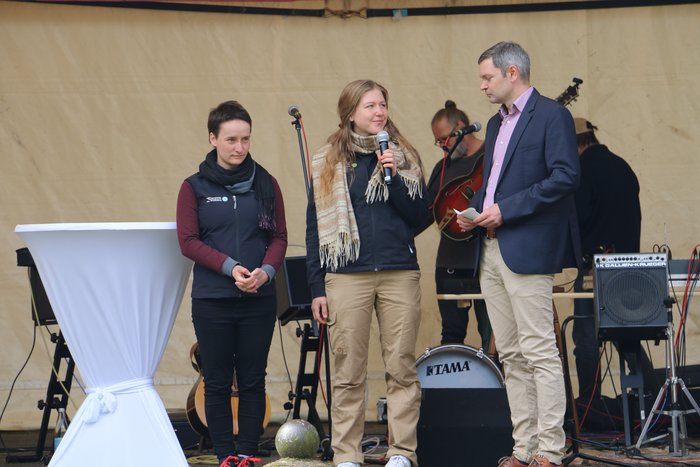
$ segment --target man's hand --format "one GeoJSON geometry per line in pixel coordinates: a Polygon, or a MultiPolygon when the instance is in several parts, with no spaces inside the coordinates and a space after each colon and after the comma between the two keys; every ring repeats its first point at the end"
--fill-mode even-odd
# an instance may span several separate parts
{"type": "Polygon", "coordinates": [[[468,218],[462,215],[457,215],[457,223],[459,226],[462,232],[465,232],[473,230],[478,225],[475,221],[468,218]]]}
{"type": "Polygon", "coordinates": [[[474,220],[478,225],[487,229],[495,229],[499,227],[503,224],[503,218],[499,207],[497,203],[488,208],[480,215],[476,218],[474,220]]]}
{"type": "Polygon", "coordinates": [[[313,315],[314,319],[321,324],[327,324],[328,320],[328,311],[327,300],[325,296],[321,296],[313,299],[312,301],[311,308],[313,315]]]}
{"type": "Polygon", "coordinates": [[[470,231],[479,226],[488,229],[495,229],[503,224],[503,219],[498,204],[494,204],[472,220],[460,215],[457,216],[457,223],[463,232],[470,231]]]}

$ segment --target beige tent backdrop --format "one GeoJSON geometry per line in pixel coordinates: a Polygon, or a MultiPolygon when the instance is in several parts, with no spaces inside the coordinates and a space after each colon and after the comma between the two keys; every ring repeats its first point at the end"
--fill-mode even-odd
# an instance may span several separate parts
{"type": "MultiPolygon", "coordinates": [[[[370,18],[308,17],[149,10],[0,1],[0,239],[5,248],[0,249],[0,404],[6,402],[11,385],[13,389],[0,429],[39,427],[41,417],[35,402],[45,396],[53,347],[44,328],[35,328],[30,317],[30,295],[26,268],[16,266],[15,250],[24,246],[13,230],[17,224],[67,222],[174,221],[176,195],[182,180],[194,172],[209,147],[206,126],[207,111],[222,101],[236,98],[254,117],[252,155],[277,177],[284,192],[289,232],[289,256],[304,255],[305,192],[296,136],[286,109],[292,102],[300,107],[312,152],[337,126],[336,102],[345,83],[358,78],[373,78],[389,88],[391,117],[421,153],[428,170],[440,159],[428,123],[448,97],[467,110],[472,120],[484,123],[496,110],[480,92],[476,60],[482,50],[503,39],[519,41],[531,54],[533,84],[544,94],[555,98],[577,77],[583,79],[580,98],[570,107],[573,115],[588,117],[599,129],[599,139],[631,164],[640,179],[643,213],[642,246],[650,251],[654,244],[669,244],[675,258],[687,258],[700,238],[700,195],[698,190],[700,130],[700,4],[549,12],[370,18]],[[26,366],[15,380],[32,348],[35,331],[37,342],[26,366]]],[[[187,356],[193,340],[188,289],[166,352],[156,376],[157,389],[168,408],[183,408],[196,376],[187,356]]],[[[286,414],[282,407],[297,371],[300,347],[293,322],[275,332],[267,375],[274,419],[282,420],[286,414]]],[[[422,270],[423,318],[416,353],[439,343],[439,315],[436,306],[433,269],[438,234],[433,227],[417,239],[422,270]]],[[[368,416],[373,417],[376,399],[385,394],[382,366],[375,328],[369,369],[368,416]]],[[[687,325],[688,363],[699,363],[700,334],[694,306],[687,325]]],[[[401,2],[409,6],[462,5],[475,2],[425,2],[401,2]]],[[[561,319],[571,313],[571,300],[558,303],[561,319]]],[[[663,345],[654,350],[656,367],[663,367],[663,345]]],[[[479,339],[471,325],[467,343],[478,346],[479,339]]],[[[72,394],[79,405],[82,390],[74,383],[72,394]]],[[[328,2],[299,2],[322,9],[328,2]]],[[[376,2],[381,7],[400,2],[376,2]]],[[[322,399],[316,406],[325,415],[322,399]]],[[[337,10],[351,2],[338,2],[337,10]]]]}

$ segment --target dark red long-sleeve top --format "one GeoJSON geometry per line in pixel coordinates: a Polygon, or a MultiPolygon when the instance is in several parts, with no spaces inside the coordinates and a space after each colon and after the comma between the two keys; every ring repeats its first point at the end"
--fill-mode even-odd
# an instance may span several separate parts
{"type": "MultiPolygon", "coordinates": [[[[199,265],[221,274],[223,263],[231,256],[204,242],[200,235],[200,222],[197,196],[189,182],[185,180],[182,185],[177,199],[177,229],[180,246],[183,254],[199,265]]],[[[276,271],[280,268],[286,252],[287,242],[287,232],[284,205],[281,191],[277,181],[272,177],[275,196],[274,206],[275,229],[270,236],[262,263],[271,265],[276,271]]],[[[239,248],[245,248],[245,245],[238,245],[239,248]]],[[[240,261],[240,258],[231,258],[236,261],[240,261]]]]}

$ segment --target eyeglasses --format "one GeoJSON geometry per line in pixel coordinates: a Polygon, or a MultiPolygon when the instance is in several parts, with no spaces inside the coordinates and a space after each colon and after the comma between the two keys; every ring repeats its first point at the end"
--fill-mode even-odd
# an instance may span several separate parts
{"type": "Polygon", "coordinates": [[[446,146],[450,139],[453,132],[454,133],[457,129],[457,125],[455,125],[446,137],[440,138],[436,138],[434,141],[435,146],[442,148],[446,146]]]}
{"type": "Polygon", "coordinates": [[[449,137],[445,138],[441,138],[443,139],[437,138],[434,141],[434,145],[441,148],[446,145],[447,141],[450,138],[449,137]]]}

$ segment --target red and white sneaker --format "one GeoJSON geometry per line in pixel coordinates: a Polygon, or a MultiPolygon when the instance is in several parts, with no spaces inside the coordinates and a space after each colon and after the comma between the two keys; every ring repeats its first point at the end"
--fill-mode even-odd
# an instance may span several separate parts
{"type": "Polygon", "coordinates": [[[256,462],[261,462],[260,458],[249,456],[228,456],[220,465],[220,467],[256,467],[256,462]]]}

